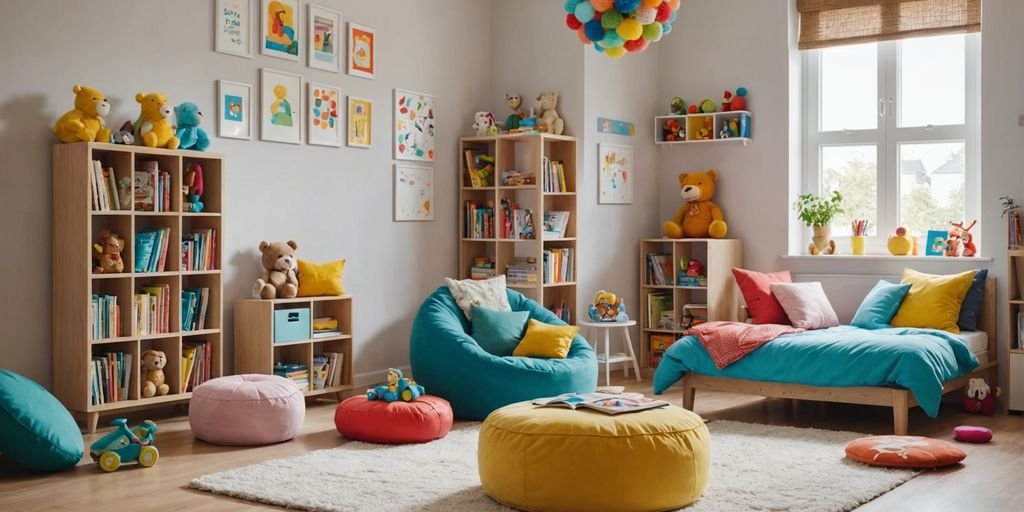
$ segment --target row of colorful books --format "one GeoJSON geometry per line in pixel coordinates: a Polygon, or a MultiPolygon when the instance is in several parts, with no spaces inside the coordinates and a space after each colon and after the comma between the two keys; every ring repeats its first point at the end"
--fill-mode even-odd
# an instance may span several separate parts
{"type": "Polygon", "coordinates": [[[1021,218],[1021,214],[1020,210],[1015,209],[1007,211],[1007,222],[1008,244],[1008,249],[1013,250],[1018,250],[1024,247],[1024,238],[1022,238],[1021,218]]]}
{"type": "Polygon", "coordinates": [[[572,324],[572,317],[571,308],[568,307],[567,302],[564,300],[557,306],[553,304],[548,306],[549,311],[553,313],[561,320],[567,324],[572,324]]]}
{"type": "Polygon", "coordinates": [[[560,161],[553,161],[546,157],[542,157],[543,187],[543,192],[568,192],[565,176],[565,171],[564,164],[560,161]]]}
{"type": "Polygon", "coordinates": [[[142,286],[142,292],[134,295],[134,312],[136,331],[136,335],[143,336],[153,334],[170,333],[170,285],[166,284],[142,286]]]}
{"type": "Polygon", "coordinates": [[[121,328],[120,307],[117,303],[117,297],[113,295],[109,295],[93,294],[91,298],[90,310],[92,338],[95,339],[118,337],[122,335],[121,328]]]}
{"type": "Polygon", "coordinates": [[[205,329],[206,314],[209,301],[210,288],[205,287],[200,288],[189,288],[183,290],[181,299],[182,303],[181,317],[182,321],[182,331],[193,331],[205,329]]]}
{"type": "Polygon", "coordinates": [[[570,282],[574,281],[574,248],[562,248],[560,249],[552,249],[543,251],[543,262],[544,284],[570,282]]]}
{"type": "Polygon", "coordinates": [[[486,238],[494,238],[494,202],[488,200],[486,204],[474,201],[467,201],[465,207],[465,219],[464,234],[465,238],[471,238],[475,239],[486,238]]]}
{"type": "Polygon", "coordinates": [[[155,161],[138,161],[134,175],[134,189],[133,202],[135,211],[167,212],[171,210],[171,200],[172,186],[169,172],[159,170],[159,164],[155,161]]]}
{"type": "Polygon", "coordinates": [[[476,280],[483,280],[492,278],[496,276],[496,272],[495,263],[488,257],[476,257],[470,269],[470,278],[476,280]]]}
{"type": "Polygon", "coordinates": [[[672,254],[656,253],[646,253],[647,277],[647,283],[656,286],[669,286],[673,285],[672,254]]]}
{"type": "Polygon", "coordinates": [[[278,361],[273,368],[273,374],[293,381],[301,391],[308,391],[310,388],[310,371],[308,365],[299,363],[287,363],[278,361]]]}
{"type": "Polygon", "coordinates": [[[203,271],[216,270],[215,254],[217,235],[217,230],[212,228],[197,229],[196,232],[183,235],[182,240],[182,271],[203,271]]]}
{"type": "Polygon", "coordinates": [[[170,228],[148,228],[140,231],[136,234],[135,247],[135,259],[134,268],[135,272],[140,273],[163,272],[166,267],[166,259],[170,238],[170,228]]]}
{"type": "Polygon", "coordinates": [[[647,309],[648,321],[647,325],[653,328],[671,330],[675,328],[673,299],[671,292],[652,292],[647,294],[647,309]]]}
{"type": "Polygon", "coordinates": [[[501,202],[503,218],[502,222],[501,237],[507,239],[536,239],[532,210],[528,208],[519,208],[517,204],[511,201],[507,198],[502,198],[501,202]]]}
{"type": "Polygon", "coordinates": [[[204,340],[191,342],[182,345],[181,367],[181,371],[183,387],[186,391],[192,391],[199,385],[211,379],[213,368],[212,344],[204,340]]]}
{"type": "Polygon", "coordinates": [[[559,239],[564,238],[567,230],[570,212],[564,211],[548,211],[544,213],[544,226],[543,239],[559,239]]]}
{"type": "Polygon", "coordinates": [[[91,399],[92,406],[129,399],[133,357],[131,353],[113,352],[111,353],[93,354],[90,364],[91,399]]]}
{"type": "Polygon", "coordinates": [[[531,285],[538,283],[538,269],[535,257],[526,257],[524,258],[516,258],[513,263],[506,266],[506,279],[508,284],[531,285]]]}
{"type": "Polygon", "coordinates": [[[312,390],[326,389],[342,385],[343,379],[344,353],[332,352],[325,352],[322,354],[314,355],[314,367],[312,385],[312,390]]]}
{"type": "Polygon", "coordinates": [[[131,202],[123,200],[131,198],[128,194],[132,187],[131,180],[126,178],[123,183],[119,183],[113,167],[104,168],[99,160],[93,160],[90,184],[93,211],[110,211],[123,210],[122,206],[127,207],[131,202]]]}

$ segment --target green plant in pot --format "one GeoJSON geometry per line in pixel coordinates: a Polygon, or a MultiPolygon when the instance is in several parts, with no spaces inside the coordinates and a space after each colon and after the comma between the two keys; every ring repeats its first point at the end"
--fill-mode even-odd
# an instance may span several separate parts
{"type": "Polygon", "coordinates": [[[845,212],[842,206],[843,197],[838,191],[834,191],[830,196],[821,196],[814,194],[806,194],[800,195],[794,205],[794,209],[802,222],[813,229],[812,239],[814,247],[818,249],[819,253],[825,251],[831,238],[831,222],[836,216],[845,212]]]}

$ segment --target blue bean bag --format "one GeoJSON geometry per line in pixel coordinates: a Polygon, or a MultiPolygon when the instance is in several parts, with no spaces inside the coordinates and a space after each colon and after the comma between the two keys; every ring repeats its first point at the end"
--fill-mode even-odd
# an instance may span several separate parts
{"type": "MultiPolygon", "coordinates": [[[[553,359],[495,356],[483,350],[469,334],[470,325],[446,286],[442,286],[426,299],[419,309],[412,328],[410,355],[413,378],[429,393],[449,400],[456,418],[468,420],[483,420],[490,412],[512,403],[571,392],[591,392],[595,390],[597,379],[597,361],[593,350],[583,337],[576,335],[566,359],[553,359]]],[[[511,310],[529,312],[531,318],[550,324],[566,325],[551,312],[516,291],[507,290],[511,310]]]]}
{"type": "Polygon", "coordinates": [[[28,378],[7,370],[0,370],[0,453],[22,466],[39,471],[56,471],[74,467],[81,459],[84,453],[83,439],[75,420],[60,402],[44,388],[28,378]]]}

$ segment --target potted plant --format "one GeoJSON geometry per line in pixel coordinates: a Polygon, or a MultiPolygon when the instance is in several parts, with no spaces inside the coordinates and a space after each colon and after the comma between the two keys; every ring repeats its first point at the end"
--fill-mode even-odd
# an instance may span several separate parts
{"type": "Polygon", "coordinates": [[[828,247],[831,235],[831,221],[838,215],[844,213],[842,206],[842,196],[838,191],[834,191],[830,197],[825,197],[812,194],[804,194],[799,196],[794,206],[795,211],[802,222],[809,227],[813,228],[813,234],[812,241],[820,253],[828,247]]]}

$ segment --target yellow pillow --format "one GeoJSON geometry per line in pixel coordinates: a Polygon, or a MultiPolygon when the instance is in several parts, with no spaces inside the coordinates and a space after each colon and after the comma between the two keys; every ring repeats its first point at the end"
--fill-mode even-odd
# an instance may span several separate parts
{"type": "Polygon", "coordinates": [[[580,329],[575,326],[559,326],[547,324],[534,319],[530,319],[524,336],[513,352],[512,356],[527,357],[558,358],[563,359],[567,357],[572,341],[580,329]]]}
{"type": "Polygon", "coordinates": [[[299,285],[297,295],[301,297],[322,296],[335,296],[344,295],[341,280],[346,261],[344,259],[324,264],[317,264],[298,259],[298,275],[299,285]]]}
{"type": "Polygon", "coordinates": [[[918,272],[908,268],[904,272],[902,283],[912,285],[891,323],[893,327],[933,328],[954,333],[960,332],[957,322],[960,312],[962,302],[968,292],[975,274],[974,270],[952,275],[935,275],[918,272]]]}

